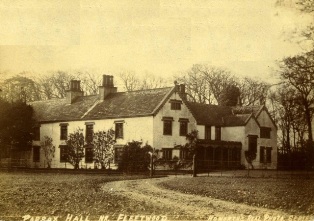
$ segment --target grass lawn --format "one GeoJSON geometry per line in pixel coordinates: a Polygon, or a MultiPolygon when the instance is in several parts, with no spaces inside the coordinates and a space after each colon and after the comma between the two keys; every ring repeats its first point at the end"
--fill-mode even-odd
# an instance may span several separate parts
{"type": "Polygon", "coordinates": [[[159,183],[161,186],[166,188],[185,193],[193,194],[215,198],[233,202],[242,203],[254,206],[263,207],[273,209],[277,209],[296,215],[305,215],[314,214],[314,179],[285,179],[263,178],[246,178],[216,177],[194,177],[196,178],[187,177],[179,178],[179,177],[168,182],[159,183]]]}
{"type": "Polygon", "coordinates": [[[145,202],[139,203],[126,198],[108,195],[101,191],[100,186],[106,182],[118,180],[133,179],[143,178],[143,176],[131,176],[113,175],[109,176],[100,174],[78,174],[38,173],[0,173],[0,220],[16,220],[17,216],[21,221],[21,217],[28,214],[33,216],[37,215],[46,216],[56,215],[64,217],[68,214],[85,215],[91,214],[96,217],[100,215],[109,215],[116,216],[120,213],[140,213],[145,214],[160,213],[157,206],[145,204],[145,202]]]}

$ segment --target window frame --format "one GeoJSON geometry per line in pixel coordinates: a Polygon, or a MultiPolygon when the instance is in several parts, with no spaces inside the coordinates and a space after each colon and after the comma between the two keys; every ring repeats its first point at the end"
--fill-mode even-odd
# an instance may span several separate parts
{"type": "Polygon", "coordinates": [[[172,132],[173,128],[172,122],[174,121],[173,118],[174,117],[164,117],[162,118],[163,124],[163,135],[170,136],[172,136],[172,132]]]}
{"type": "Polygon", "coordinates": [[[215,140],[220,141],[221,141],[221,126],[215,126],[215,140]]]}
{"type": "Polygon", "coordinates": [[[94,123],[85,123],[85,140],[87,144],[88,142],[88,144],[92,142],[93,141],[94,127],[94,123]]]}
{"type": "Polygon", "coordinates": [[[182,101],[180,100],[172,99],[169,101],[170,105],[170,109],[173,110],[181,110],[182,101]]]}
{"type": "Polygon", "coordinates": [[[40,141],[40,126],[37,126],[33,127],[33,140],[36,141],[40,141]]]}
{"type": "Polygon", "coordinates": [[[84,156],[85,160],[85,163],[93,163],[94,161],[94,149],[93,145],[86,145],[85,148],[85,158],[84,156]]]}
{"type": "Polygon", "coordinates": [[[67,140],[68,136],[68,125],[67,123],[65,124],[60,124],[60,140],[67,140]],[[65,134],[64,132],[65,130],[65,134]]]}
{"type": "Polygon", "coordinates": [[[267,139],[271,139],[271,128],[269,127],[260,127],[260,138],[267,139]]]}
{"type": "Polygon", "coordinates": [[[124,121],[116,121],[115,124],[115,139],[124,139],[124,121]]]}
{"type": "Polygon", "coordinates": [[[60,151],[60,163],[65,163],[69,161],[67,161],[68,159],[67,160],[68,156],[68,146],[66,145],[59,145],[60,151]]]}
{"type": "Polygon", "coordinates": [[[204,139],[211,140],[211,126],[209,125],[205,125],[205,128],[204,139]]]}
{"type": "Polygon", "coordinates": [[[266,156],[265,159],[266,157],[266,163],[271,163],[272,161],[272,147],[266,147],[266,154],[265,152],[266,156]]]}
{"type": "Polygon", "coordinates": [[[189,119],[185,118],[179,118],[179,120],[178,120],[180,124],[179,127],[179,135],[182,136],[186,136],[188,133],[188,127],[189,119]]]}
{"type": "Polygon", "coordinates": [[[173,153],[172,152],[173,148],[162,148],[163,155],[163,159],[166,160],[172,160],[173,159],[172,155],[173,153]]]}

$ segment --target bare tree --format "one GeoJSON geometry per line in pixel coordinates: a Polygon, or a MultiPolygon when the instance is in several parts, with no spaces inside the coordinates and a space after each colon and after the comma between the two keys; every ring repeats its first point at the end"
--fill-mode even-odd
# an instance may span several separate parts
{"type": "Polygon", "coordinates": [[[239,81],[238,85],[240,89],[240,105],[247,106],[254,105],[258,105],[265,104],[267,95],[267,92],[270,86],[270,85],[263,81],[245,77],[239,81]]]}
{"type": "Polygon", "coordinates": [[[282,80],[294,87],[299,94],[300,98],[300,105],[302,105],[303,113],[307,124],[309,140],[311,144],[313,142],[312,131],[312,125],[311,125],[313,113],[314,97],[314,51],[312,51],[307,53],[283,59],[281,66],[280,65],[281,71],[281,76],[282,80]]]}
{"type": "Polygon", "coordinates": [[[118,74],[123,84],[125,90],[127,91],[131,91],[138,90],[140,87],[140,83],[139,79],[136,75],[135,72],[131,71],[123,71],[118,74]]]}
{"type": "Polygon", "coordinates": [[[102,79],[102,75],[96,74],[97,73],[92,73],[88,71],[78,71],[75,75],[77,78],[81,80],[81,87],[84,92],[86,95],[90,95],[97,94],[99,89],[99,87],[101,84],[102,79]]]}

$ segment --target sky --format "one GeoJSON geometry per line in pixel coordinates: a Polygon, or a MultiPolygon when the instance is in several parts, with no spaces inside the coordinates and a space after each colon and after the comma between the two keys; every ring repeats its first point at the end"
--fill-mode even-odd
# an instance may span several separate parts
{"type": "Polygon", "coordinates": [[[108,0],[104,1],[98,0],[57,0],[53,1],[45,0],[0,0],[0,79],[9,75],[26,72],[28,76],[41,76],[53,71],[59,70],[66,71],[87,70],[102,74],[116,74],[122,71],[133,71],[140,75],[147,73],[167,77],[183,73],[195,64],[205,64],[222,67],[231,70],[236,76],[248,76],[265,80],[274,79],[274,71],[277,62],[286,56],[294,55],[307,49],[290,40],[290,34],[296,27],[303,28],[313,19],[288,6],[284,7],[275,7],[275,0],[131,0],[108,0]]]}

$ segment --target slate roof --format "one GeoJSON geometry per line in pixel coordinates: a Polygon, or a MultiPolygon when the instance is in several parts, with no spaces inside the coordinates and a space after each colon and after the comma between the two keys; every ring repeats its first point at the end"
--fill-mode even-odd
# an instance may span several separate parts
{"type": "Polygon", "coordinates": [[[232,110],[234,114],[249,114],[253,113],[255,117],[259,114],[260,110],[264,107],[261,105],[258,105],[254,106],[240,106],[232,107],[232,110]]]}
{"type": "Polygon", "coordinates": [[[37,101],[29,103],[34,108],[35,118],[38,122],[43,122],[66,121],[79,120],[92,106],[97,100],[98,96],[95,95],[91,96],[86,96],[78,97],[71,105],[64,99],[54,99],[42,101],[37,101]]]}
{"type": "Polygon", "coordinates": [[[248,121],[252,115],[256,116],[260,109],[261,111],[262,106],[244,107],[232,107],[213,105],[196,103],[194,102],[186,102],[186,104],[196,120],[198,124],[202,125],[225,126],[245,126],[248,121]]]}
{"type": "Polygon", "coordinates": [[[172,91],[173,87],[169,87],[167,88],[163,88],[147,90],[143,90],[128,92],[124,92],[114,93],[107,96],[104,101],[97,104],[84,118],[87,119],[118,118],[140,116],[151,115],[155,113],[157,109],[165,99],[167,94],[168,94],[172,91]]]}
{"type": "Polygon", "coordinates": [[[154,114],[159,109],[157,109],[165,100],[174,87],[163,88],[128,92],[119,92],[110,94],[102,101],[99,100],[98,95],[85,96],[79,97],[71,104],[67,103],[66,99],[56,99],[33,102],[29,103],[33,106],[35,114],[35,119],[40,122],[57,122],[79,120],[87,120],[111,118],[130,117],[150,115],[154,114]]]}

